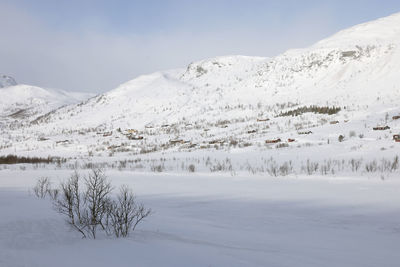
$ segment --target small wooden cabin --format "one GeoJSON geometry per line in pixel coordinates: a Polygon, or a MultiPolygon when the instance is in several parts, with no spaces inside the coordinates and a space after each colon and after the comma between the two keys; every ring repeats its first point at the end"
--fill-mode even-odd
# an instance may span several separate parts
{"type": "Polygon", "coordinates": [[[174,144],[173,145],[177,144],[181,144],[185,143],[185,141],[181,139],[176,139],[178,140],[170,140],[170,144],[174,144]]]}
{"type": "Polygon", "coordinates": [[[374,131],[381,130],[387,130],[391,128],[388,126],[378,126],[373,128],[374,131]]]}
{"type": "Polygon", "coordinates": [[[142,140],[145,138],[142,136],[137,136],[132,135],[128,136],[128,139],[131,140],[142,140]]]}
{"type": "Polygon", "coordinates": [[[134,134],[138,133],[138,130],[134,129],[127,129],[126,132],[130,134],[134,134]]]}
{"type": "Polygon", "coordinates": [[[279,138],[275,139],[270,139],[265,141],[266,144],[272,144],[281,142],[281,139],[279,138]]]}
{"type": "Polygon", "coordinates": [[[305,131],[301,132],[298,132],[299,135],[305,135],[312,134],[312,131],[305,131]]]}

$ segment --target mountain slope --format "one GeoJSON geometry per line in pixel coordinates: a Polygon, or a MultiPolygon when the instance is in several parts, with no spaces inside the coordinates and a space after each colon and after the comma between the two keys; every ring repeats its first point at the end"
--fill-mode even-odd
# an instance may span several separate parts
{"type": "Polygon", "coordinates": [[[16,85],[3,88],[0,89],[0,114],[3,119],[8,118],[21,120],[30,118],[31,119],[48,112],[61,106],[76,103],[86,98],[88,96],[84,94],[72,94],[64,91],[51,89],[46,89],[34,86],[26,85],[16,85]]]}
{"type": "MultiPolygon", "coordinates": [[[[279,137],[285,139],[295,137],[303,144],[330,144],[329,140],[356,129],[360,136],[370,136],[364,141],[384,138],[386,143],[390,142],[388,133],[382,136],[370,132],[373,126],[388,124],[388,118],[400,114],[398,103],[400,99],[400,13],[389,17],[359,25],[340,32],[308,48],[292,50],[273,58],[234,56],[219,57],[192,63],[186,68],[144,75],[121,85],[115,89],[81,103],[65,106],[38,118],[24,131],[34,137],[46,136],[56,140],[70,140],[71,146],[86,152],[90,150],[102,151],[114,147],[129,146],[125,150],[133,153],[171,149],[203,149],[217,146],[229,149],[226,144],[238,144],[242,147],[265,148],[265,140],[279,137]],[[336,114],[307,113],[292,117],[281,117],[282,113],[312,105],[319,111],[334,106],[340,108],[340,112],[336,114]],[[302,137],[296,132],[312,128],[317,135],[302,137]],[[127,136],[123,130],[136,129],[138,137],[127,136]],[[333,127],[329,122],[335,124],[340,122],[347,122],[333,127]]],[[[395,131],[400,130],[400,124],[394,120],[390,125],[395,131]]],[[[374,153],[378,145],[365,148],[374,153]]],[[[70,154],[75,149],[67,149],[70,154]]]]}
{"type": "Polygon", "coordinates": [[[123,127],[134,126],[140,128],[147,124],[175,123],[184,119],[197,120],[217,120],[228,119],[234,116],[244,117],[255,116],[264,111],[256,106],[272,106],[278,103],[344,105],[369,105],[378,98],[392,99],[400,97],[400,86],[398,82],[400,55],[400,33],[400,15],[396,14],[389,17],[357,26],[341,32],[306,49],[292,50],[274,58],[258,58],[238,56],[223,57],[206,60],[190,64],[187,69],[157,73],[140,77],[128,82],[80,107],[78,111],[70,107],[53,116],[66,118],[72,123],[94,127],[105,123],[123,127]],[[102,111],[103,116],[91,116],[92,111],[102,111]]]}

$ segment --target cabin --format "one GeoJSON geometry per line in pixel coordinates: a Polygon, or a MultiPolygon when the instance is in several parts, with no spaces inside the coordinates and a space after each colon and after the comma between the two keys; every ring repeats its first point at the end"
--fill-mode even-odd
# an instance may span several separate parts
{"type": "Polygon", "coordinates": [[[255,133],[258,131],[255,129],[254,130],[250,130],[246,132],[249,134],[255,133]]]}
{"type": "Polygon", "coordinates": [[[222,140],[211,140],[213,141],[209,141],[210,146],[211,145],[218,144],[222,144],[226,141],[222,140]]]}
{"type": "Polygon", "coordinates": [[[142,136],[137,136],[132,135],[128,136],[128,139],[131,140],[142,140],[145,138],[142,136]]]}
{"type": "Polygon", "coordinates": [[[271,120],[268,118],[257,118],[257,122],[265,122],[271,120]]]}
{"type": "Polygon", "coordinates": [[[295,142],[295,139],[290,138],[286,141],[290,142],[288,143],[295,142]]]}
{"type": "Polygon", "coordinates": [[[400,115],[397,115],[392,117],[393,120],[397,120],[400,119],[400,115]]]}
{"type": "Polygon", "coordinates": [[[374,127],[373,130],[376,131],[387,130],[391,128],[388,126],[376,126],[378,127],[374,127]]]}
{"type": "Polygon", "coordinates": [[[134,134],[138,133],[138,130],[134,129],[128,129],[127,128],[126,133],[130,134],[134,134]]]}
{"type": "Polygon", "coordinates": [[[281,139],[279,138],[275,139],[270,139],[265,141],[266,144],[272,144],[281,142],[281,139]]]}
{"type": "Polygon", "coordinates": [[[338,124],[340,122],[338,121],[332,121],[329,123],[333,125],[334,124],[338,124]]]}
{"type": "Polygon", "coordinates": [[[305,131],[301,132],[298,132],[299,135],[305,135],[312,134],[312,131],[305,131]]]}
{"type": "Polygon", "coordinates": [[[70,142],[70,140],[59,140],[61,141],[56,141],[56,144],[69,144],[70,142]]]}
{"type": "Polygon", "coordinates": [[[105,137],[112,136],[112,132],[105,132],[104,134],[103,132],[103,137],[105,137]]]}
{"type": "Polygon", "coordinates": [[[185,143],[185,141],[181,139],[177,139],[179,140],[172,140],[168,141],[171,142],[169,143],[173,145],[177,144],[181,144],[185,143]]]}
{"type": "Polygon", "coordinates": [[[394,135],[393,136],[393,140],[397,141],[395,142],[400,142],[400,134],[396,134],[394,135]]]}
{"type": "Polygon", "coordinates": [[[220,128],[228,128],[228,125],[221,125],[220,128]]]}
{"type": "Polygon", "coordinates": [[[108,146],[107,149],[109,150],[113,150],[121,147],[121,145],[111,145],[113,146],[108,146]]]}

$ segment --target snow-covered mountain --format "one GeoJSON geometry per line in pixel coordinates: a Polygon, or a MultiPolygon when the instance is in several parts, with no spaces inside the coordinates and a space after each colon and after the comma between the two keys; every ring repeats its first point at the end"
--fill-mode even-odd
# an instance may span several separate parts
{"type": "MultiPolygon", "coordinates": [[[[76,139],[79,144],[84,143],[82,151],[117,146],[124,140],[128,151],[157,151],[171,148],[171,141],[182,140],[182,147],[203,148],[217,143],[222,146],[236,138],[246,146],[264,146],[267,138],[279,137],[283,138],[294,137],[305,144],[310,142],[319,143],[335,138],[344,131],[355,129],[362,135],[368,135],[371,127],[388,123],[388,119],[400,113],[400,38],[400,13],[385,18],[355,26],[340,32],[308,48],[291,50],[273,58],[230,56],[208,59],[193,63],[185,68],[144,75],[121,85],[115,89],[81,103],[66,106],[33,120],[30,129],[24,129],[34,136],[46,136],[55,139],[76,139]],[[342,110],[336,114],[320,114],[308,113],[293,117],[280,117],[279,114],[311,105],[325,107],[337,107],[342,110]],[[126,129],[135,129],[142,139],[128,142],[122,134],[126,129]],[[296,135],[298,130],[309,128],[321,133],[310,138],[296,135]],[[102,145],[96,132],[115,132],[107,137],[107,145],[102,145]],[[90,134],[84,141],[76,136],[90,134]],[[347,124],[332,126],[331,121],[339,122],[347,124]]],[[[400,130],[400,126],[395,120],[391,126],[395,131],[400,130]]]]}
{"type": "Polygon", "coordinates": [[[105,124],[117,127],[129,127],[142,128],[148,124],[170,124],[179,122],[185,119],[192,122],[200,120],[214,121],[230,119],[234,117],[254,117],[266,111],[262,107],[285,103],[302,104],[339,105],[369,105],[378,98],[390,100],[400,97],[399,69],[400,55],[400,13],[389,17],[356,26],[341,32],[306,49],[291,50],[274,58],[261,58],[238,56],[219,57],[190,64],[186,69],[161,72],[143,76],[134,79],[105,94],[91,100],[78,108],[74,106],[67,107],[52,116],[56,118],[63,117],[61,124],[66,120],[75,125],[94,127],[105,124]]]}
{"type": "Polygon", "coordinates": [[[17,83],[11,76],[3,75],[5,74],[0,74],[0,88],[11,86],[17,85],[17,83]]]}
{"type": "Polygon", "coordinates": [[[9,77],[3,83],[6,87],[0,89],[0,116],[2,120],[6,119],[11,120],[17,120],[20,122],[26,120],[31,120],[39,116],[49,112],[62,106],[80,102],[88,97],[88,94],[74,93],[67,92],[60,90],[50,89],[46,89],[34,86],[20,84],[16,84],[14,80],[9,77]]]}

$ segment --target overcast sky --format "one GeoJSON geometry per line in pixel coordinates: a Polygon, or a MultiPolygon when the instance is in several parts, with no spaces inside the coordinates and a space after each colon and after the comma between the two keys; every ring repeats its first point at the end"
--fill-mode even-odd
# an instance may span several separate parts
{"type": "Polygon", "coordinates": [[[258,56],[274,56],[290,48],[305,47],[342,29],[364,22],[386,16],[400,11],[400,1],[396,0],[278,0],[189,0],[183,1],[153,0],[131,1],[125,0],[86,0],[0,0],[0,73],[11,75],[20,83],[67,90],[99,93],[110,90],[122,83],[132,79],[139,75],[166,69],[186,67],[190,62],[216,56],[236,54],[258,56]]]}

